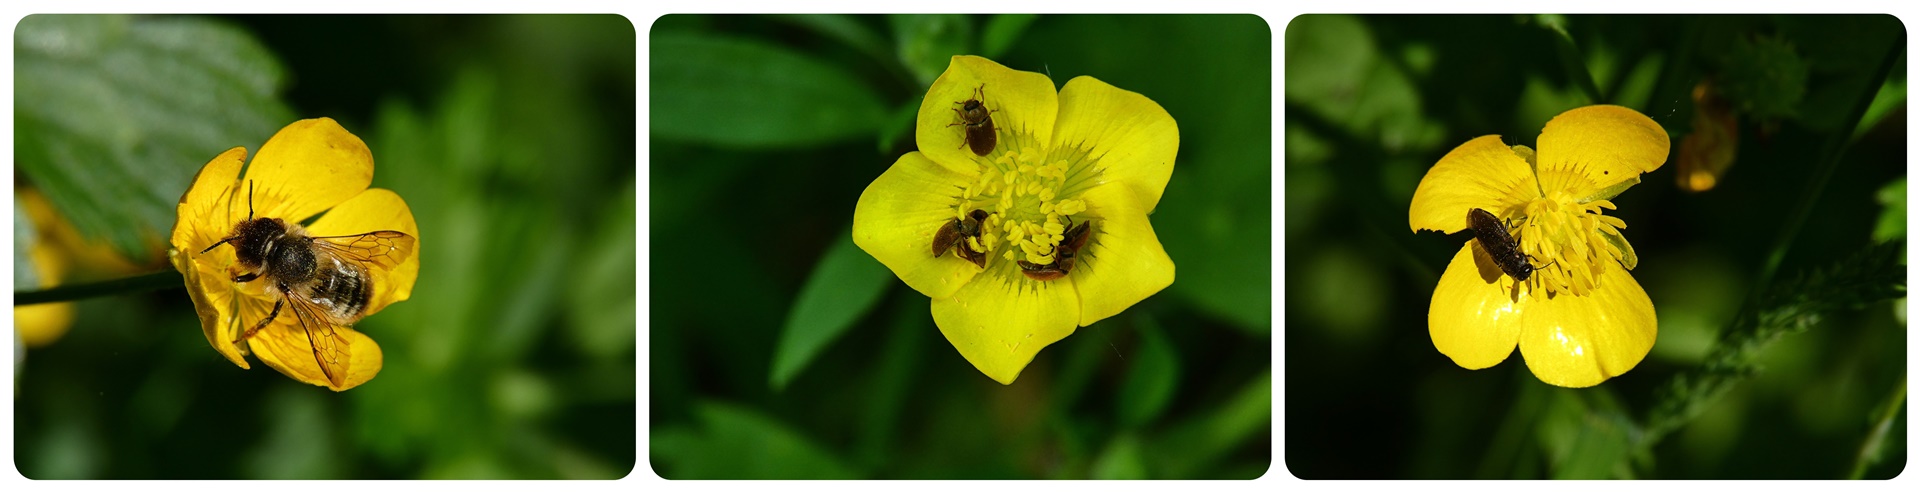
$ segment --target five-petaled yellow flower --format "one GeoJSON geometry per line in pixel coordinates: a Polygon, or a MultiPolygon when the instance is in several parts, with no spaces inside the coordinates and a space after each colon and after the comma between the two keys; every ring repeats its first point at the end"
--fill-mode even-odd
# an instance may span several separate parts
{"type": "Polygon", "coordinates": [[[915,120],[918,151],[905,154],[863,192],[854,211],[853,240],[914,289],[930,297],[935,325],[969,362],[992,379],[1009,385],[1042,348],[1087,325],[1116,314],[1172,284],[1175,269],[1148,221],[1171,175],[1178,144],[1178,129],[1172,117],[1153,100],[1087,76],[1075,77],[1056,93],[1052,80],[1043,74],[1009,69],[984,57],[954,56],[948,69],[931,85],[915,120]],[[977,156],[967,140],[972,107],[964,102],[978,99],[998,136],[990,152],[977,156]],[[986,217],[947,254],[936,256],[932,246],[942,227],[972,218],[976,209],[986,217]]]}
{"type": "MultiPolygon", "coordinates": [[[[271,323],[243,340],[242,334],[267,317],[280,298],[262,279],[235,280],[255,273],[240,266],[233,247],[210,248],[233,235],[237,225],[251,218],[278,218],[292,225],[325,212],[304,229],[310,237],[354,235],[377,231],[405,233],[396,257],[372,269],[363,312],[369,315],[409,297],[418,274],[417,226],[407,204],[391,190],[370,188],[374,163],[367,145],[329,118],[295,121],[270,138],[241,175],[247,152],[243,146],[229,149],[204,166],[179,202],[168,257],[181,273],[211,347],[242,368],[250,368],[243,355],[250,354],[296,380],[341,391],[367,382],[382,368],[382,352],[371,338],[346,326],[333,327],[334,338],[319,341],[337,358],[324,368],[303,326],[300,314],[288,309],[271,318],[271,323]]],[[[351,301],[322,300],[322,309],[351,301]]],[[[331,288],[335,292],[359,292],[331,288]]]]}
{"type": "Polygon", "coordinates": [[[1504,144],[1498,135],[1481,136],[1457,147],[1441,159],[1419,183],[1410,207],[1410,228],[1454,233],[1468,228],[1471,210],[1486,210],[1505,225],[1535,271],[1523,282],[1506,273],[1476,238],[1457,252],[1435,288],[1429,313],[1429,331],[1435,347],[1461,367],[1481,370],[1503,361],[1518,346],[1530,370],[1543,382],[1564,387],[1590,387],[1632,369],[1650,351],[1657,334],[1654,308],[1648,296],[1628,272],[1638,260],[1620,231],[1626,223],[1602,212],[1615,207],[1611,199],[1663,164],[1669,152],[1669,137],[1657,123],[1632,109],[1598,104],[1570,110],[1549,121],[1538,140],[1538,150],[1504,144]]]}

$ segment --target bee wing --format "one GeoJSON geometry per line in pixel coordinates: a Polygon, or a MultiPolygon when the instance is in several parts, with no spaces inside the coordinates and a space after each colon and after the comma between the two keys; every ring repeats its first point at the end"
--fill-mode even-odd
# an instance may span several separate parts
{"type": "Polygon", "coordinates": [[[310,300],[300,296],[285,296],[286,303],[296,317],[296,321],[306,336],[316,361],[322,372],[336,389],[344,386],[351,358],[346,349],[352,345],[337,329],[332,320],[323,314],[323,310],[310,300]]]}
{"type": "Polygon", "coordinates": [[[315,246],[323,249],[336,256],[355,261],[376,270],[389,271],[412,254],[415,244],[415,239],[406,233],[388,230],[354,235],[311,237],[315,246]]]}
{"type": "Polygon", "coordinates": [[[309,237],[317,253],[325,257],[358,265],[366,272],[371,288],[370,305],[362,316],[377,312],[385,305],[378,300],[387,299],[397,288],[391,279],[398,265],[414,254],[416,241],[413,236],[397,231],[376,231],[368,233],[352,235],[309,237]]]}

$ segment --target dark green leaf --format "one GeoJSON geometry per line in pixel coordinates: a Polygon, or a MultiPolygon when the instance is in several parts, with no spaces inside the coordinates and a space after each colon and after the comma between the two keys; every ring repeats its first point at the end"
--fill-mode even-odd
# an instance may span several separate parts
{"type": "Polygon", "coordinates": [[[291,121],[291,111],[277,99],[284,71],[265,47],[243,31],[211,20],[189,17],[141,17],[81,15],[34,15],[21,20],[15,31],[15,160],[20,169],[87,238],[105,239],[130,258],[150,258],[172,229],[175,205],[198,169],[225,149],[241,145],[255,150],[277,129],[291,121]]]}
{"type": "Polygon", "coordinates": [[[996,14],[989,20],[982,34],[981,51],[981,56],[992,58],[997,58],[1006,52],[1034,20],[1039,19],[1037,14],[996,14]]]}
{"type": "Polygon", "coordinates": [[[828,249],[801,290],[788,316],[775,352],[769,383],[775,389],[781,389],[830,343],[840,336],[873,306],[889,284],[890,271],[853,243],[850,235],[842,234],[837,242],[828,249]]]}
{"type": "Polygon", "coordinates": [[[884,62],[891,62],[885,40],[878,34],[856,20],[853,16],[841,14],[789,14],[772,16],[773,18],[803,27],[852,47],[864,54],[884,62]]]}
{"type": "Polygon", "coordinates": [[[894,30],[897,55],[922,86],[930,85],[933,80],[947,69],[952,56],[971,53],[973,45],[973,25],[970,17],[963,15],[937,15],[903,14],[888,17],[894,30]]]}
{"type": "Polygon", "coordinates": [[[1123,434],[1113,439],[1106,449],[1092,464],[1090,473],[1091,479],[1108,480],[1120,480],[1149,479],[1146,463],[1141,450],[1141,444],[1137,437],[1130,434],[1123,434]]]}
{"type": "Polygon", "coordinates": [[[695,413],[700,426],[697,430],[678,428],[656,428],[650,443],[651,462],[655,472],[668,479],[852,479],[857,473],[830,451],[781,422],[757,410],[710,401],[697,404],[695,413]]]}
{"type": "Polygon", "coordinates": [[[1157,418],[1171,400],[1176,390],[1180,372],[1180,363],[1177,351],[1162,333],[1159,324],[1143,311],[1137,318],[1141,340],[1134,358],[1128,360],[1132,365],[1127,372],[1118,394],[1118,404],[1121,420],[1126,426],[1139,427],[1157,418]]]}
{"type": "Polygon", "coordinates": [[[716,145],[767,148],[817,145],[869,134],[883,121],[886,111],[878,96],[866,84],[843,69],[779,47],[748,39],[691,33],[653,34],[650,46],[650,123],[653,136],[716,145]]]}
{"type": "Polygon", "coordinates": [[[1207,404],[1205,413],[1178,424],[1153,440],[1146,450],[1153,457],[1151,463],[1158,464],[1155,471],[1162,477],[1173,479],[1192,478],[1205,473],[1205,469],[1244,443],[1272,427],[1272,384],[1270,372],[1264,372],[1242,387],[1240,391],[1224,402],[1207,404]]]}

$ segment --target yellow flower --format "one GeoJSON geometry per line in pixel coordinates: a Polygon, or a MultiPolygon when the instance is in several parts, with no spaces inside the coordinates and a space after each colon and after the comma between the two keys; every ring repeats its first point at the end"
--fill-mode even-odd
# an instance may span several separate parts
{"type": "Polygon", "coordinates": [[[856,206],[852,233],[855,243],[885,265],[912,288],[930,297],[935,324],[967,360],[992,379],[1009,385],[1041,349],[1094,322],[1115,315],[1173,283],[1174,267],[1148,221],[1171,175],[1178,144],[1178,129],[1172,117],[1154,101],[1087,76],[1075,77],[1056,93],[1053,82],[1044,74],[1012,70],[977,56],[955,56],[923,100],[916,122],[917,152],[906,153],[863,192],[856,206]],[[968,102],[977,98],[990,120],[996,140],[989,153],[977,156],[968,139],[968,102]],[[973,209],[987,213],[972,236],[956,242],[951,252],[936,256],[932,247],[941,228],[970,218],[973,209]],[[978,266],[965,255],[983,260],[978,266]]]}
{"type": "Polygon", "coordinates": [[[1479,240],[1470,240],[1456,254],[1435,288],[1429,312],[1430,335],[1436,348],[1463,368],[1482,369],[1500,363],[1518,346],[1530,370],[1543,382],[1564,387],[1590,387],[1632,369],[1653,347],[1657,330],[1653,303],[1629,273],[1638,260],[1620,231],[1626,223],[1602,212],[1616,207],[1609,200],[1639,181],[1639,175],[1661,167],[1669,152],[1669,137],[1657,123],[1632,109],[1607,104],[1571,109],[1549,121],[1538,140],[1539,150],[1503,144],[1498,134],[1479,137],[1457,147],[1438,162],[1419,183],[1410,208],[1410,228],[1454,233],[1468,228],[1470,210],[1487,210],[1507,227],[1533,271],[1523,282],[1506,272],[1479,240]]]}
{"type": "Polygon", "coordinates": [[[382,367],[382,353],[372,339],[347,327],[335,327],[336,367],[344,370],[332,375],[322,366],[294,310],[283,310],[268,326],[243,341],[242,333],[268,316],[279,297],[264,278],[237,283],[233,277],[253,272],[238,264],[234,247],[213,248],[250,217],[277,218],[291,224],[325,212],[304,229],[310,237],[356,235],[377,231],[398,231],[408,236],[392,268],[370,267],[371,288],[364,313],[369,315],[409,297],[418,274],[417,226],[406,203],[393,191],[370,187],[374,164],[367,145],[329,118],[295,121],[269,139],[242,175],[240,170],[247,154],[245,147],[231,148],[205,165],[179,202],[177,222],[171,234],[169,258],[182,274],[208,340],[215,350],[242,368],[250,368],[243,355],[250,353],[271,367],[297,380],[342,391],[369,381],[382,367]]]}

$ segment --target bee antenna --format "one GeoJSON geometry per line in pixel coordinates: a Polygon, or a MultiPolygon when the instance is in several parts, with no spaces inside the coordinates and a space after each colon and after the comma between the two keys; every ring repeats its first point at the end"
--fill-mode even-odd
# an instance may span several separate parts
{"type": "Polygon", "coordinates": [[[250,179],[248,182],[249,186],[249,220],[253,219],[254,213],[254,208],[252,199],[253,197],[253,183],[250,179]]]}
{"type": "Polygon", "coordinates": [[[237,238],[238,237],[227,237],[229,238],[224,238],[212,245],[201,251],[202,254],[206,253],[216,247],[229,242],[237,238]]]}

